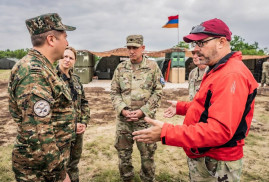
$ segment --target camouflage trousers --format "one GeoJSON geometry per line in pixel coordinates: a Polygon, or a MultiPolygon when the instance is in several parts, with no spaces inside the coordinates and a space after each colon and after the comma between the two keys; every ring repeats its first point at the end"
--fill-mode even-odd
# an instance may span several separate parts
{"type": "Polygon", "coordinates": [[[268,72],[263,71],[262,73],[261,84],[264,84],[269,85],[269,72],[268,74],[269,70],[268,72]]]}
{"type": "Polygon", "coordinates": [[[209,157],[200,157],[202,158],[198,158],[194,159],[188,158],[188,162],[189,172],[190,181],[195,182],[239,182],[242,170],[242,159],[234,161],[222,161],[213,159],[209,157]]]}
{"type": "MultiPolygon", "coordinates": [[[[119,164],[119,168],[121,179],[124,181],[128,181],[133,179],[134,175],[134,169],[132,163],[132,156],[134,140],[132,138],[132,132],[139,130],[144,129],[149,127],[149,125],[143,121],[142,123],[141,120],[137,122],[127,122],[119,121],[117,125],[117,127],[115,145],[114,145],[118,152],[119,164]]],[[[140,152],[141,160],[141,164],[140,177],[143,182],[150,182],[155,181],[155,171],[154,154],[157,147],[156,143],[152,144],[147,144],[140,142],[136,142],[137,147],[140,152]]]]}
{"type": "Polygon", "coordinates": [[[67,165],[68,159],[69,161],[70,151],[70,144],[66,144],[63,148],[60,149],[63,157],[64,159],[62,163],[59,167],[57,167],[51,172],[46,172],[43,170],[38,170],[38,166],[37,168],[30,167],[18,162],[20,157],[16,154],[13,151],[12,156],[12,168],[15,175],[15,177],[16,181],[21,182],[61,182],[65,179],[66,175],[66,173],[65,169],[67,165]]]}
{"type": "Polygon", "coordinates": [[[79,180],[79,171],[78,164],[80,160],[82,152],[83,142],[83,134],[78,134],[80,135],[76,135],[76,139],[71,144],[70,159],[67,166],[67,170],[70,178],[72,182],[78,182],[79,180]]]}

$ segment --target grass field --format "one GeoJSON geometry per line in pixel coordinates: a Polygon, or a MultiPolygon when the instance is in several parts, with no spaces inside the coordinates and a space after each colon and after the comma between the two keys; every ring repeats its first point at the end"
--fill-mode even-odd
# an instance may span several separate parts
{"type": "Polygon", "coordinates": [[[6,70],[1,70],[0,68],[0,80],[8,80],[10,75],[10,71],[12,71],[8,69],[6,70]]]}

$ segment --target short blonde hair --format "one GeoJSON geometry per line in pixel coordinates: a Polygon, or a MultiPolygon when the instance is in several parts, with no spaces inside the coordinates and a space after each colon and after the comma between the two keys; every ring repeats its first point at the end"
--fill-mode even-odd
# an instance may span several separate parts
{"type": "Polygon", "coordinates": [[[75,56],[75,61],[77,57],[77,52],[76,51],[73,47],[69,47],[68,45],[68,48],[67,46],[65,50],[69,50],[73,52],[75,56]]]}

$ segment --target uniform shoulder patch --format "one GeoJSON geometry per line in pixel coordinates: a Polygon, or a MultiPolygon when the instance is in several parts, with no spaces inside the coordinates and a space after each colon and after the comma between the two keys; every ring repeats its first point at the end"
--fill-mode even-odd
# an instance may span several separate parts
{"type": "Polygon", "coordinates": [[[49,105],[48,101],[44,100],[41,100],[37,101],[34,105],[34,112],[37,116],[42,117],[44,117],[48,115],[50,111],[50,103],[49,105]]]}
{"type": "Polygon", "coordinates": [[[165,81],[163,77],[160,78],[160,83],[163,85],[165,85],[165,81]]]}

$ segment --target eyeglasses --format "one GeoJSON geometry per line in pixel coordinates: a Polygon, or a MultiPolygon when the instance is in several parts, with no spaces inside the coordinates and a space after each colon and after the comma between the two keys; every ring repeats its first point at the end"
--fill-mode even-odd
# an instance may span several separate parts
{"type": "Polygon", "coordinates": [[[202,33],[211,35],[222,36],[227,36],[225,35],[216,33],[207,31],[205,31],[205,27],[201,25],[196,25],[198,26],[194,26],[191,31],[190,34],[195,34],[202,33]]]}
{"type": "Polygon", "coordinates": [[[212,38],[207,40],[201,41],[195,41],[191,43],[191,44],[192,47],[196,47],[197,44],[199,48],[200,46],[200,48],[204,46],[204,43],[206,43],[212,40],[220,38],[218,37],[214,37],[212,38]]]}

